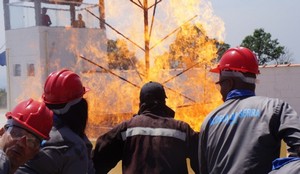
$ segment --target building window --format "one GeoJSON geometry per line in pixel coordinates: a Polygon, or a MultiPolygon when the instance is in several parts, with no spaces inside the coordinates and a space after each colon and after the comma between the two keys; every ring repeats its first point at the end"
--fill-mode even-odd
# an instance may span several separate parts
{"type": "Polygon", "coordinates": [[[19,64],[15,64],[14,67],[14,76],[21,76],[21,65],[19,64]]]}
{"type": "Polygon", "coordinates": [[[27,75],[30,76],[35,76],[35,68],[34,64],[27,64],[27,75]]]}

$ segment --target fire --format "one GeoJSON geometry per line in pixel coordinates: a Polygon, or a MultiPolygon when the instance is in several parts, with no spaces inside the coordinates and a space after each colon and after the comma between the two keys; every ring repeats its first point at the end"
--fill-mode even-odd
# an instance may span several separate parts
{"type": "MultiPolygon", "coordinates": [[[[139,60],[136,69],[125,71],[112,71],[136,85],[132,85],[109,73],[109,72],[85,74],[88,86],[97,86],[97,92],[91,92],[88,96],[90,106],[90,123],[94,124],[93,129],[99,127],[107,128],[119,123],[129,118],[138,111],[139,97],[139,91],[141,86],[146,82],[151,80],[162,83],[165,87],[168,97],[167,104],[177,112],[175,118],[189,123],[193,129],[198,131],[201,124],[206,115],[213,109],[222,102],[220,95],[214,83],[216,77],[209,73],[208,70],[212,65],[212,60],[217,57],[216,40],[222,40],[224,29],[223,23],[218,17],[214,15],[210,2],[206,2],[197,0],[193,1],[182,1],[178,0],[168,1],[160,1],[155,8],[155,1],[147,0],[148,9],[148,25],[145,27],[144,16],[144,12],[141,6],[145,5],[141,1],[123,2],[115,1],[105,1],[106,15],[106,21],[115,27],[116,29],[129,38],[140,47],[135,46],[132,42],[127,42],[129,49],[135,52],[139,60]],[[148,29],[150,57],[150,67],[147,72],[145,65],[145,52],[139,47],[144,48],[145,42],[145,28],[148,29]],[[173,62],[183,62],[183,64],[174,69],[170,69],[170,52],[171,45],[174,51],[173,62]],[[194,47],[188,45],[193,37],[199,39],[192,43],[194,47]],[[192,68],[183,73],[182,72],[192,66],[192,68]],[[176,37],[180,38],[175,44],[176,37]],[[186,48],[185,52],[179,49],[186,48]],[[155,15],[152,23],[152,18],[153,14],[155,15]],[[177,35],[181,30],[181,36],[177,35]],[[118,14],[123,14],[121,18],[118,14]]],[[[108,32],[108,37],[126,40],[113,32],[108,32]]]]}
{"type": "MultiPolygon", "coordinates": [[[[124,35],[122,36],[107,28],[106,33],[101,35],[92,29],[87,30],[81,29],[89,40],[79,47],[82,41],[77,29],[67,28],[67,32],[72,32],[71,44],[67,49],[72,51],[77,63],[73,64],[65,66],[78,73],[82,78],[84,85],[92,89],[85,96],[89,104],[89,121],[87,130],[90,137],[94,138],[121,122],[132,117],[138,111],[140,86],[151,80],[164,84],[168,98],[167,103],[176,113],[175,118],[189,123],[194,130],[198,131],[203,120],[208,113],[221,103],[221,97],[214,83],[217,78],[208,72],[217,55],[216,41],[223,41],[224,24],[213,12],[210,2],[206,1],[192,0],[184,1],[180,0],[164,1],[147,0],[148,10],[141,9],[144,4],[140,1],[127,1],[111,0],[105,2],[106,22],[113,26],[124,35]],[[120,39],[119,45],[124,45],[125,40],[129,50],[128,54],[136,53],[138,62],[135,67],[130,70],[115,70],[109,69],[108,64],[111,60],[106,51],[107,47],[99,43],[107,43],[106,36],[110,39],[120,39]],[[145,55],[149,48],[149,67],[146,66],[145,55]],[[145,11],[148,15],[148,23],[145,27],[145,11]],[[145,45],[145,39],[149,39],[147,48],[145,45]],[[99,37],[98,42],[92,39],[96,36],[99,37]],[[130,38],[130,41],[123,37],[130,38]]],[[[56,67],[56,62],[52,62],[50,70],[56,67]]],[[[63,32],[59,39],[66,37],[63,32]]]]}

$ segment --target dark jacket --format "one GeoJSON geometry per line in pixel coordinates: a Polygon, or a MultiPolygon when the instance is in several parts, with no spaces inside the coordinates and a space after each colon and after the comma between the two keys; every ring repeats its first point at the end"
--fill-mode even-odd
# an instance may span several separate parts
{"type": "Polygon", "coordinates": [[[188,174],[187,167],[186,158],[190,158],[192,167],[195,172],[198,173],[197,155],[198,133],[194,132],[187,123],[173,119],[174,113],[171,109],[164,105],[154,105],[148,106],[144,104],[140,108],[139,115],[134,116],[133,118],[118,125],[102,136],[98,138],[93,156],[94,165],[96,169],[96,174],[108,173],[121,159],[122,161],[122,168],[123,174],[140,174],[144,173],[153,174],[188,174]]]}
{"type": "Polygon", "coordinates": [[[54,125],[50,133],[50,139],[43,144],[40,151],[33,159],[29,161],[24,165],[19,168],[16,172],[16,174],[64,174],[81,174],[94,173],[93,169],[90,171],[92,167],[91,161],[89,159],[88,148],[91,144],[86,137],[82,138],[73,132],[68,126],[62,125],[59,121],[55,120],[54,125]]]}
{"type": "Polygon", "coordinates": [[[11,169],[10,164],[10,162],[7,156],[3,150],[0,150],[0,174],[9,174],[11,169]]]}

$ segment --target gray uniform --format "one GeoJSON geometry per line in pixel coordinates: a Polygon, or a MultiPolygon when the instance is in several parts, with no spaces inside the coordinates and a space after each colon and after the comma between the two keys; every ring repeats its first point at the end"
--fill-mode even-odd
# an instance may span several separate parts
{"type": "Polygon", "coordinates": [[[17,170],[16,174],[32,173],[41,174],[84,174],[88,173],[88,163],[89,161],[86,144],[82,139],[67,127],[65,126],[59,128],[53,127],[50,133],[50,140],[45,143],[36,157],[28,162],[17,170]]]}
{"type": "Polygon", "coordinates": [[[0,150],[0,174],[9,174],[10,168],[10,163],[8,158],[3,150],[0,150]]]}
{"type": "Polygon", "coordinates": [[[281,141],[282,138],[291,148],[296,145],[300,145],[300,118],[295,111],[286,102],[276,99],[258,96],[245,97],[241,96],[226,101],[219,107],[209,114],[201,126],[199,144],[199,162],[201,174],[242,174],[246,173],[265,174],[272,170],[272,161],[279,157],[281,141]]]}

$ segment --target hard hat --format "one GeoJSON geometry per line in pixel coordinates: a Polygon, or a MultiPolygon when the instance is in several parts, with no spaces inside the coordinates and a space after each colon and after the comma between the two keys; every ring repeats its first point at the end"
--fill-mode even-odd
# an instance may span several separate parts
{"type": "Polygon", "coordinates": [[[155,100],[164,101],[166,97],[167,98],[165,91],[163,87],[160,83],[149,81],[151,82],[146,83],[141,89],[140,94],[140,101],[141,103],[155,100]]]}
{"type": "Polygon", "coordinates": [[[49,139],[49,133],[52,127],[53,121],[53,112],[49,109],[46,107],[45,103],[36,101],[32,99],[29,99],[18,104],[11,112],[7,112],[6,115],[7,119],[12,119],[22,126],[22,127],[31,132],[44,139],[49,139]]]}
{"type": "Polygon", "coordinates": [[[63,104],[82,97],[85,93],[87,91],[85,87],[83,87],[82,83],[79,76],[75,73],[69,70],[65,69],[62,70],[54,72],[51,73],[46,80],[44,87],[44,92],[42,96],[42,97],[45,103],[50,104],[63,104]]]}
{"type": "Polygon", "coordinates": [[[236,48],[231,48],[226,51],[221,58],[220,62],[219,62],[218,66],[210,70],[210,72],[219,73],[222,71],[227,70],[236,71],[244,73],[250,72],[248,73],[258,74],[260,73],[258,67],[258,61],[256,56],[250,49],[243,47],[238,47],[236,48]]]}

